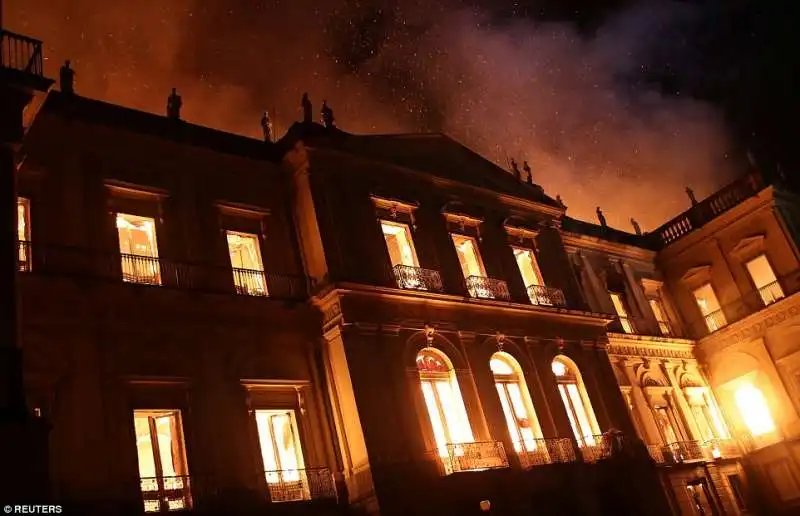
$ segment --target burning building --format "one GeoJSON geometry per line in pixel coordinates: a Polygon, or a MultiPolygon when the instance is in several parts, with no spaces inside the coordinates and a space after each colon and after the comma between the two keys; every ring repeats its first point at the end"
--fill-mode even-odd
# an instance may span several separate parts
{"type": "Polygon", "coordinates": [[[800,490],[796,435],[800,405],[798,346],[798,206],[795,194],[753,172],[649,234],[636,235],[568,218],[564,205],[524,177],[510,174],[442,134],[357,136],[309,121],[296,124],[276,143],[248,139],[183,122],[176,112],[160,117],[58,91],[41,75],[39,43],[4,31],[3,48],[21,48],[1,63],[5,218],[3,332],[3,453],[16,458],[3,464],[18,481],[4,486],[3,501],[51,500],[87,514],[132,514],[186,511],[223,514],[264,510],[279,514],[739,514],[748,510],[792,510],[800,490]]]}

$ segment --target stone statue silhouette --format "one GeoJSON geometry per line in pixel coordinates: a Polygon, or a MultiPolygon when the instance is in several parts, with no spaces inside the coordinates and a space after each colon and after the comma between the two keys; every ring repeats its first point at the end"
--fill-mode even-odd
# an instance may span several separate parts
{"type": "Polygon", "coordinates": [[[263,134],[264,142],[272,142],[272,128],[273,126],[268,111],[265,110],[262,117],[260,122],[263,134]]]}
{"type": "Polygon", "coordinates": [[[180,112],[182,105],[182,100],[181,96],[177,93],[176,88],[172,88],[172,91],[167,101],[167,117],[176,120],[180,119],[180,112]]]}
{"type": "Polygon", "coordinates": [[[308,95],[308,93],[303,93],[301,104],[303,112],[303,123],[313,123],[312,105],[308,95]]]}
{"type": "Polygon", "coordinates": [[[511,168],[514,175],[517,180],[521,180],[521,175],[517,162],[512,158],[511,157],[510,164],[511,168]]]}
{"type": "Polygon", "coordinates": [[[607,222],[605,217],[599,205],[596,209],[596,213],[601,226],[603,227],[607,227],[607,222]]]}
{"type": "Polygon", "coordinates": [[[555,199],[558,204],[562,207],[566,207],[565,206],[561,197],[560,194],[557,194],[555,199]]]}
{"type": "Polygon", "coordinates": [[[325,127],[329,129],[335,127],[335,120],[333,110],[327,105],[327,101],[323,100],[321,111],[321,116],[322,122],[325,127]]]}
{"type": "Polygon", "coordinates": [[[527,161],[523,161],[523,170],[526,174],[526,179],[527,183],[532,185],[533,184],[531,167],[529,165],[527,161]]]}
{"type": "Polygon", "coordinates": [[[633,218],[631,218],[630,221],[634,229],[636,235],[641,235],[642,233],[641,228],[638,222],[633,218]]]}
{"type": "Polygon", "coordinates": [[[71,64],[70,60],[66,60],[60,69],[60,89],[62,93],[69,94],[74,94],[74,89],[75,71],[71,68],[71,64]]]}
{"type": "Polygon", "coordinates": [[[692,205],[693,206],[697,205],[699,201],[697,201],[694,193],[691,187],[687,186],[685,190],[689,198],[692,205]]]}

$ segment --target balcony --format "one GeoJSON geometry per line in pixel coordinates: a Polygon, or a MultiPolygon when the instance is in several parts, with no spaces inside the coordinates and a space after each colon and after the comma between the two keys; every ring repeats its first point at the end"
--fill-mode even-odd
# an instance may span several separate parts
{"type": "Polygon", "coordinates": [[[671,443],[665,446],[659,445],[648,445],[648,451],[652,459],[658,464],[678,464],[687,462],[708,461],[723,458],[736,458],[742,455],[738,444],[732,439],[716,439],[707,442],[693,441],[688,441],[671,443]]]}
{"type": "Polygon", "coordinates": [[[765,307],[785,297],[780,284],[776,279],[776,281],[768,284],[758,289],[759,295],[765,307]]]}
{"type": "Polygon", "coordinates": [[[637,334],[637,327],[634,323],[633,318],[628,316],[618,316],[617,319],[618,326],[624,333],[631,334],[637,334]]]}
{"type": "Polygon", "coordinates": [[[140,479],[140,486],[145,513],[165,513],[175,511],[184,511],[192,508],[191,482],[189,476],[173,476],[169,477],[146,477],[140,479]]]}
{"type": "Polygon", "coordinates": [[[481,299],[494,299],[506,301],[510,301],[510,295],[506,282],[501,280],[479,276],[468,276],[465,280],[467,290],[471,297],[481,299]]]}
{"type": "Polygon", "coordinates": [[[265,471],[265,475],[271,502],[292,502],[322,500],[337,501],[337,493],[332,473],[329,468],[319,467],[293,470],[265,471]]]}
{"type": "Polygon", "coordinates": [[[443,288],[441,277],[438,271],[399,264],[392,268],[393,274],[399,288],[403,289],[429,291],[434,292],[441,292],[443,288]]]}
{"type": "Polygon", "coordinates": [[[31,242],[19,242],[20,270],[40,275],[48,275],[86,278],[102,281],[108,281],[192,291],[253,296],[266,296],[270,298],[286,300],[303,300],[307,298],[309,283],[305,276],[239,269],[173,261],[161,258],[98,251],[75,247],[32,244],[31,242]]]}
{"type": "Polygon", "coordinates": [[[577,461],[573,444],[571,439],[565,438],[552,438],[550,439],[541,439],[527,440],[519,443],[515,443],[515,448],[519,448],[517,454],[523,469],[529,469],[538,466],[560,463],[569,463],[577,461]]]}
{"type": "Polygon", "coordinates": [[[436,453],[441,473],[445,475],[461,472],[505,468],[509,467],[508,460],[502,443],[497,441],[488,441],[484,442],[478,442],[455,444],[448,444],[439,449],[436,453]]]}
{"type": "Polygon", "coordinates": [[[584,462],[589,463],[593,463],[605,459],[610,458],[614,449],[613,444],[614,437],[609,435],[595,435],[590,438],[586,438],[578,441],[580,451],[584,462]]]}
{"type": "Polygon", "coordinates": [[[716,439],[702,443],[706,451],[707,458],[715,459],[722,458],[732,458],[741,457],[742,453],[739,445],[734,439],[716,439]]]}
{"type": "Polygon", "coordinates": [[[37,40],[5,30],[0,29],[0,68],[11,70],[25,74],[43,77],[42,43],[37,40]]]}
{"type": "Polygon", "coordinates": [[[716,331],[722,328],[727,325],[727,322],[724,315],[723,311],[721,309],[709,313],[704,316],[704,320],[709,333],[716,331]]]}
{"type": "Polygon", "coordinates": [[[527,287],[527,292],[532,304],[542,306],[547,306],[566,307],[566,302],[564,294],[560,289],[549,287],[542,285],[531,285],[527,287]]]}

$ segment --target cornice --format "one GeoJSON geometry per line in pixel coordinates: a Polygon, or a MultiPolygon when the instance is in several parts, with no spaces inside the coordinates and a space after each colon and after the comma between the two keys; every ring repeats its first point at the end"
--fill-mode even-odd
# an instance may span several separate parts
{"type": "Polygon", "coordinates": [[[800,291],[789,296],[766,307],[736,322],[727,325],[723,328],[698,340],[698,348],[705,353],[709,353],[723,349],[737,342],[750,340],[764,336],[767,330],[784,322],[800,316],[800,291]]]}
{"type": "Polygon", "coordinates": [[[331,300],[350,295],[377,299],[381,298],[393,303],[398,302],[432,304],[457,308],[464,308],[469,307],[478,310],[533,315],[549,318],[585,323],[593,326],[604,327],[615,318],[609,315],[570,309],[521,304],[517,303],[468,298],[447,294],[440,294],[418,291],[400,291],[396,289],[353,283],[343,282],[334,286],[322,299],[312,298],[312,303],[325,311],[332,302],[331,300]]]}
{"type": "Polygon", "coordinates": [[[695,360],[694,351],[695,345],[691,340],[683,339],[634,335],[613,333],[608,334],[609,341],[606,347],[608,354],[631,358],[675,359],[684,360],[695,360]]]}
{"type": "Polygon", "coordinates": [[[656,252],[636,246],[607,241],[597,237],[570,232],[562,231],[561,234],[564,245],[568,252],[575,252],[581,250],[590,250],[600,252],[607,255],[615,255],[617,258],[638,260],[650,264],[654,262],[656,256],[656,252]]]}

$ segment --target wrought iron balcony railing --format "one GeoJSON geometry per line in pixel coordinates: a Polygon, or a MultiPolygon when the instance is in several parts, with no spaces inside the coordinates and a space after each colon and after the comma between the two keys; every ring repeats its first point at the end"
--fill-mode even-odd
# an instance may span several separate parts
{"type": "Polygon", "coordinates": [[[703,443],[703,446],[706,451],[706,455],[712,459],[723,458],[733,458],[742,456],[742,452],[740,447],[736,440],[732,439],[715,439],[703,443]]]}
{"type": "Polygon", "coordinates": [[[442,474],[449,475],[458,472],[505,468],[509,465],[506,453],[502,443],[497,441],[488,441],[484,442],[477,442],[454,444],[448,444],[440,448],[436,453],[442,474]]]}
{"type": "Polygon", "coordinates": [[[521,465],[525,469],[529,469],[536,466],[559,463],[568,463],[577,461],[571,438],[550,438],[548,439],[535,439],[514,443],[521,465]]]}
{"type": "Polygon", "coordinates": [[[435,292],[441,292],[443,288],[441,277],[438,271],[417,267],[398,264],[392,268],[393,274],[399,288],[404,289],[419,290],[435,292]]]}
{"type": "Polygon", "coordinates": [[[180,262],[149,256],[101,252],[75,247],[34,244],[30,242],[18,242],[20,270],[36,274],[88,278],[104,281],[113,281],[178,289],[230,294],[254,295],[287,300],[302,300],[308,297],[309,281],[305,276],[282,274],[180,262]]]}
{"type": "Polygon", "coordinates": [[[465,279],[467,290],[472,298],[487,299],[495,299],[507,301],[511,300],[506,281],[480,276],[470,276],[465,279]]]}
{"type": "Polygon", "coordinates": [[[687,441],[671,443],[665,446],[659,445],[648,445],[648,451],[652,459],[658,464],[677,464],[685,462],[708,461],[723,458],[733,458],[742,456],[739,445],[733,439],[717,439],[705,442],[695,441],[687,441]]]}
{"type": "Polygon", "coordinates": [[[290,502],[316,500],[337,500],[337,493],[332,473],[328,467],[311,468],[290,470],[266,471],[265,476],[271,502],[290,502]]]}
{"type": "Polygon", "coordinates": [[[168,476],[166,477],[146,477],[140,479],[140,486],[145,513],[163,513],[175,511],[184,511],[192,508],[191,482],[189,476],[168,476]]]}
{"type": "Polygon", "coordinates": [[[42,42],[37,40],[5,30],[0,29],[0,68],[5,68],[28,74],[39,76],[43,76],[42,42]]]}
{"type": "Polygon", "coordinates": [[[662,451],[666,462],[680,463],[685,462],[706,460],[706,452],[703,445],[698,441],[682,441],[671,443],[665,446],[662,451]]]}
{"type": "Polygon", "coordinates": [[[543,306],[549,306],[566,307],[566,301],[563,293],[560,289],[549,287],[542,285],[531,285],[527,287],[527,292],[532,304],[543,306]]]}
{"type": "Polygon", "coordinates": [[[724,315],[723,311],[720,309],[704,315],[704,320],[709,333],[711,333],[720,329],[727,325],[727,322],[724,315]]]}
{"type": "Polygon", "coordinates": [[[637,334],[637,328],[634,323],[633,318],[627,316],[623,317],[624,316],[618,316],[617,319],[620,327],[624,333],[631,334],[637,334]]]}
{"type": "Polygon", "coordinates": [[[758,289],[759,294],[765,306],[767,306],[785,297],[783,290],[779,282],[777,280],[758,289]]]}
{"type": "Polygon", "coordinates": [[[578,440],[579,448],[584,462],[591,463],[611,457],[613,449],[611,436],[604,435],[595,435],[578,440]]]}

